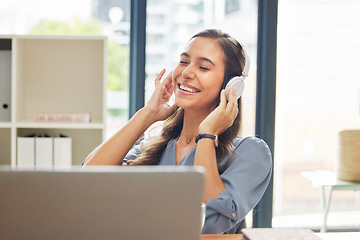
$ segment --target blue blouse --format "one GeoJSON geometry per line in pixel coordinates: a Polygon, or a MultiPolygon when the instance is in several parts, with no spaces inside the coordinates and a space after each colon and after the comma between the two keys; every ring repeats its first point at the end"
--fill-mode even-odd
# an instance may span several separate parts
{"type": "MultiPolygon", "coordinates": [[[[267,144],[261,139],[254,137],[241,138],[237,137],[233,142],[235,148],[233,159],[227,165],[228,157],[225,157],[219,164],[220,168],[219,172],[226,189],[219,194],[215,199],[210,199],[206,206],[206,220],[202,232],[205,234],[233,234],[237,232],[241,222],[245,217],[256,205],[260,200],[264,193],[270,181],[272,170],[272,158],[270,150],[267,144]]],[[[159,165],[176,165],[176,143],[178,139],[170,140],[162,155],[159,165]]],[[[179,165],[193,165],[195,156],[196,146],[182,159],[179,165]]],[[[123,161],[135,159],[141,151],[141,144],[131,149],[123,161]]]]}

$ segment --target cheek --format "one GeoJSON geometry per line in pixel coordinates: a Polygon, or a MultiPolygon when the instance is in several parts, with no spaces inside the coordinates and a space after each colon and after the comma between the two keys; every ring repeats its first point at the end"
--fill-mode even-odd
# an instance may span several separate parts
{"type": "Polygon", "coordinates": [[[175,91],[177,86],[176,81],[177,77],[178,79],[179,73],[180,72],[177,66],[174,70],[173,68],[172,75],[172,82],[174,91],[175,91]]]}
{"type": "Polygon", "coordinates": [[[174,68],[172,72],[172,75],[173,83],[175,83],[177,78],[180,76],[183,70],[181,66],[178,66],[174,68]]]}
{"type": "Polygon", "coordinates": [[[175,79],[180,75],[181,75],[182,69],[182,67],[178,65],[177,65],[174,69],[172,73],[172,78],[175,79]]]}
{"type": "Polygon", "coordinates": [[[221,76],[212,76],[210,77],[205,77],[206,81],[203,81],[202,83],[205,88],[209,88],[213,91],[211,92],[217,92],[218,94],[221,90],[223,83],[223,77],[221,76]]]}
{"type": "Polygon", "coordinates": [[[210,98],[217,102],[219,99],[220,93],[222,89],[223,81],[223,77],[215,77],[217,78],[213,78],[212,81],[206,81],[206,87],[209,91],[208,93],[210,98]]]}

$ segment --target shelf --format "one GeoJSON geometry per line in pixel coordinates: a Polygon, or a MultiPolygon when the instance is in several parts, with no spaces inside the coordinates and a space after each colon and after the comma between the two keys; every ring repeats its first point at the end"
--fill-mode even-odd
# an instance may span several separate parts
{"type": "Polygon", "coordinates": [[[11,128],[12,124],[9,122],[0,122],[0,129],[3,128],[11,128]]]}
{"type": "Polygon", "coordinates": [[[0,62],[4,69],[11,69],[6,75],[10,82],[0,88],[0,98],[6,94],[6,103],[10,102],[8,107],[0,113],[0,165],[9,165],[16,168],[17,160],[17,138],[34,134],[38,136],[46,134],[55,137],[61,134],[71,137],[72,142],[72,165],[79,165],[93,149],[99,145],[105,139],[106,127],[106,113],[107,39],[103,36],[0,36],[0,47],[1,51],[0,62]],[[58,113],[91,113],[91,123],[36,122],[34,120],[34,115],[39,112],[58,113]]]}
{"type": "Polygon", "coordinates": [[[27,119],[31,119],[36,112],[89,112],[94,120],[103,122],[104,90],[104,39],[85,39],[63,38],[58,39],[54,38],[18,38],[14,47],[16,50],[16,65],[15,69],[16,77],[16,101],[17,117],[16,121],[21,122],[27,119]]]}
{"type": "Polygon", "coordinates": [[[72,165],[80,165],[82,162],[91,151],[101,144],[103,137],[103,133],[102,129],[74,129],[62,128],[64,129],[59,128],[53,129],[55,128],[17,128],[16,136],[21,137],[31,135],[33,134],[38,135],[42,135],[46,134],[52,137],[58,136],[61,134],[72,138],[72,165]]]}

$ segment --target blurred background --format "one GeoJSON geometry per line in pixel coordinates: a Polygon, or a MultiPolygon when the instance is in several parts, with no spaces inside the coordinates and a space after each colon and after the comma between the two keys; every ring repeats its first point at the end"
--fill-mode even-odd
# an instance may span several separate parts
{"type": "MultiPolygon", "coordinates": [[[[320,197],[320,190],[311,186],[311,182],[301,175],[302,171],[325,170],[336,171],[339,149],[339,131],[346,129],[360,129],[360,123],[360,30],[360,1],[354,0],[278,0],[278,13],[276,121],[275,129],[273,227],[296,227],[319,228],[322,223],[320,197]]],[[[107,137],[109,137],[128,120],[129,88],[130,0],[14,0],[10,1],[0,0],[0,35],[104,35],[108,37],[108,48],[107,137]]],[[[243,136],[254,135],[255,127],[257,32],[257,0],[147,0],[146,51],[146,78],[145,97],[147,101],[153,90],[153,81],[158,72],[165,67],[169,73],[176,65],[186,43],[192,35],[205,28],[218,28],[230,34],[246,47],[251,59],[250,74],[246,81],[243,99],[243,136]]],[[[360,228],[360,193],[352,191],[334,191],[328,221],[328,227],[342,230],[360,228]]]]}

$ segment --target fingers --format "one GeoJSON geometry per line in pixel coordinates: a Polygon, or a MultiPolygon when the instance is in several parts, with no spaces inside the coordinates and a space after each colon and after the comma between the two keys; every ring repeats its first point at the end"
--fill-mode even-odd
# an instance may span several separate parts
{"type": "Polygon", "coordinates": [[[230,117],[234,120],[236,117],[238,113],[238,106],[237,101],[236,90],[230,88],[228,94],[229,99],[227,102],[225,94],[225,90],[222,90],[220,98],[221,98],[220,106],[224,107],[225,112],[230,115],[230,117]]]}
{"type": "Polygon", "coordinates": [[[161,80],[163,76],[166,71],[165,69],[162,69],[158,75],[155,80],[155,86],[157,89],[160,85],[160,84],[165,87],[166,91],[170,93],[170,95],[172,94],[173,90],[172,75],[172,71],[168,74],[162,82],[161,81],[161,80]]]}
{"type": "Polygon", "coordinates": [[[219,106],[222,107],[226,107],[227,102],[226,98],[225,89],[222,89],[220,95],[220,102],[219,106]]]}
{"type": "Polygon", "coordinates": [[[162,81],[162,78],[164,75],[166,71],[165,69],[162,69],[158,75],[155,80],[155,89],[154,96],[158,96],[157,98],[160,104],[161,104],[165,103],[169,101],[173,93],[173,87],[172,76],[172,72],[170,72],[162,81]]]}
{"type": "Polygon", "coordinates": [[[171,98],[172,94],[172,92],[168,91],[163,91],[162,94],[162,98],[166,100],[167,101],[171,98]]]}
{"type": "Polygon", "coordinates": [[[232,113],[232,114],[234,117],[235,118],[238,113],[239,109],[238,111],[238,103],[237,99],[238,101],[236,94],[236,90],[234,89],[230,89],[229,93],[230,97],[229,95],[229,101],[227,105],[227,106],[232,113]]]}
{"type": "Polygon", "coordinates": [[[166,77],[163,81],[162,84],[165,86],[167,91],[171,94],[172,94],[173,90],[172,72],[172,70],[166,77]]]}
{"type": "Polygon", "coordinates": [[[237,103],[236,90],[231,88],[230,87],[228,94],[228,101],[226,98],[225,89],[222,90],[220,96],[220,106],[228,108],[232,108],[236,107],[237,109],[237,103]]]}
{"type": "Polygon", "coordinates": [[[229,89],[229,101],[226,100],[225,91],[226,90],[222,90],[220,94],[220,102],[219,106],[214,109],[202,122],[199,127],[199,133],[210,133],[218,135],[222,133],[227,129],[232,126],[235,119],[239,111],[237,102],[236,91],[233,89],[229,89]]]}
{"type": "Polygon", "coordinates": [[[163,76],[166,70],[164,69],[162,69],[155,79],[155,87],[157,87],[160,83],[161,79],[163,76]]]}

